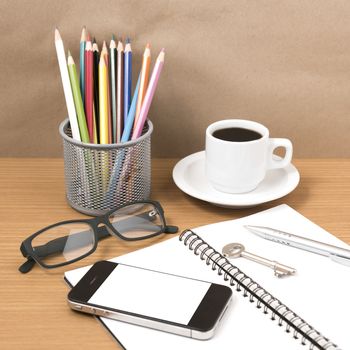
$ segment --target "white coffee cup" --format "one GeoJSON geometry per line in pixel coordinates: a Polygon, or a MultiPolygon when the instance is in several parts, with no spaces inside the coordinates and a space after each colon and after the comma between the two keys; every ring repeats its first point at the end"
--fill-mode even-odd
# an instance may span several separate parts
{"type": "MultiPolygon", "coordinates": [[[[286,167],[291,162],[293,150],[292,144],[290,140],[282,138],[269,138],[269,130],[261,124],[250,120],[232,119],[227,119],[216,122],[208,126],[206,133],[206,175],[212,186],[219,191],[229,193],[245,193],[254,190],[265,177],[267,170],[286,167]],[[252,137],[244,141],[240,141],[234,137],[223,139],[212,135],[219,130],[233,128],[247,129],[257,133],[256,138],[252,137]],[[273,156],[273,151],[279,147],[285,148],[285,156],[281,159],[273,156]]],[[[236,129],[236,133],[240,131],[236,129]]]]}

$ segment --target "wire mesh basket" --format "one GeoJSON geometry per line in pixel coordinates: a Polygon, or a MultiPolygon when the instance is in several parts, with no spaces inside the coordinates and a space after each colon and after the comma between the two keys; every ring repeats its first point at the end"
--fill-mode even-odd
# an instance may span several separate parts
{"type": "Polygon", "coordinates": [[[136,140],[123,143],[102,145],[83,143],[72,138],[69,120],[65,119],[58,128],[63,140],[66,197],[70,206],[82,213],[90,215],[100,215],[118,206],[129,202],[148,199],[151,191],[151,136],[153,129],[152,123],[148,120],[140,137],[136,140]]]}

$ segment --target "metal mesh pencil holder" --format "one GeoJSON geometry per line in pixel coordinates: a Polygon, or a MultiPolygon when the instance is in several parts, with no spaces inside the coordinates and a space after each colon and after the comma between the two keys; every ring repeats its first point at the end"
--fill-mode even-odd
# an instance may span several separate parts
{"type": "Polygon", "coordinates": [[[120,205],[130,202],[148,199],[151,191],[151,135],[154,127],[150,121],[146,123],[141,136],[136,140],[123,143],[102,145],[83,143],[72,138],[69,120],[65,119],[60,125],[59,130],[63,140],[66,198],[71,207],[85,214],[92,215],[100,215],[120,205]]]}

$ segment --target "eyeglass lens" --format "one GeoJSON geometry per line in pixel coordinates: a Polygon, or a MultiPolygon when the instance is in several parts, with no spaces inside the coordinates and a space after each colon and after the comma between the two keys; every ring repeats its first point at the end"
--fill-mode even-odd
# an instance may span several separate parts
{"type": "Polygon", "coordinates": [[[46,230],[34,238],[31,243],[34,251],[41,261],[48,266],[59,264],[71,261],[89,252],[93,249],[95,241],[93,229],[88,224],[80,222],[75,223],[61,224],[46,230]]]}
{"type": "Polygon", "coordinates": [[[139,203],[135,204],[132,204],[116,210],[108,218],[113,227],[125,238],[144,238],[159,232],[163,229],[164,225],[162,217],[159,213],[157,208],[152,203],[139,203]]]}

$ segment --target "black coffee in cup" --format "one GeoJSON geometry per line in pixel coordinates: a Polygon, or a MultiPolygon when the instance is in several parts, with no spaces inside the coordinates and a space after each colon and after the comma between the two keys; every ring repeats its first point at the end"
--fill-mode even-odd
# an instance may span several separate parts
{"type": "Polygon", "coordinates": [[[215,130],[212,135],[216,138],[226,141],[237,142],[244,142],[256,140],[262,138],[262,135],[256,131],[244,128],[236,127],[229,127],[231,128],[226,128],[215,130]]]}
{"type": "Polygon", "coordinates": [[[246,193],[254,190],[264,180],[268,170],[284,168],[290,164],[292,157],[293,148],[291,143],[288,139],[278,138],[270,138],[268,129],[263,125],[253,121],[238,119],[226,119],[214,123],[208,126],[206,130],[205,151],[205,166],[206,176],[213,188],[218,191],[231,194],[246,193]],[[281,159],[276,159],[273,155],[274,150],[279,147],[285,148],[285,156],[281,159]]]}

